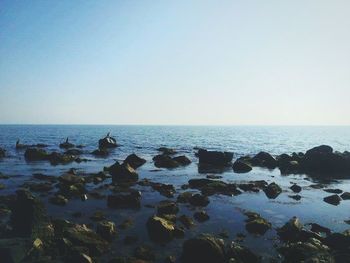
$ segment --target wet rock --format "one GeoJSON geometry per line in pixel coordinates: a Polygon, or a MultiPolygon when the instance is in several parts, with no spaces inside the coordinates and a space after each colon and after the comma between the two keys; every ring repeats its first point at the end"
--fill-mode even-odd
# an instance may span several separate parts
{"type": "Polygon", "coordinates": [[[230,259],[229,262],[246,263],[256,263],[261,262],[261,257],[252,252],[251,250],[243,246],[236,242],[232,242],[229,247],[227,251],[227,258],[230,259]]]}
{"type": "Polygon", "coordinates": [[[323,189],[323,191],[330,193],[338,194],[342,194],[340,193],[344,192],[340,189],[323,189]]]}
{"type": "Polygon", "coordinates": [[[254,166],[264,167],[266,168],[273,169],[277,167],[278,163],[276,159],[273,156],[266,152],[260,152],[252,158],[251,161],[254,166]]]}
{"type": "Polygon", "coordinates": [[[188,229],[193,227],[195,224],[193,220],[189,217],[185,215],[182,215],[178,218],[179,222],[180,222],[188,229]]]}
{"type": "Polygon", "coordinates": [[[154,183],[149,184],[151,185],[152,189],[159,192],[160,194],[169,198],[173,197],[175,192],[175,189],[173,185],[170,184],[154,183]]]}
{"type": "Polygon", "coordinates": [[[128,156],[127,157],[124,161],[124,163],[128,163],[133,169],[137,169],[138,168],[147,162],[146,161],[146,160],[142,158],[141,158],[135,154],[132,154],[128,156]]]}
{"type": "Polygon", "coordinates": [[[118,224],[118,228],[122,229],[126,229],[130,228],[133,224],[133,220],[129,218],[129,219],[124,220],[119,226],[118,224]]]}
{"type": "Polygon", "coordinates": [[[269,199],[273,199],[277,198],[277,197],[282,191],[282,190],[279,185],[273,182],[268,185],[264,191],[266,195],[269,199]]]}
{"type": "Polygon", "coordinates": [[[70,173],[67,173],[62,175],[58,178],[61,183],[71,185],[76,184],[85,183],[85,179],[84,178],[70,173]]]}
{"type": "Polygon", "coordinates": [[[271,227],[271,223],[269,223],[266,219],[262,218],[259,214],[251,212],[246,212],[245,215],[249,218],[246,220],[246,224],[245,227],[248,232],[251,233],[258,235],[264,235],[268,229],[269,230],[271,227]]]}
{"type": "Polygon", "coordinates": [[[206,178],[211,179],[220,179],[223,177],[219,175],[210,174],[206,176],[206,178]]]}
{"type": "Polygon", "coordinates": [[[72,162],[76,160],[76,157],[73,155],[63,154],[55,152],[51,152],[47,157],[47,160],[53,165],[63,164],[67,164],[72,162]]]}
{"type": "Polygon", "coordinates": [[[189,200],[189,203],[194,206],[199,206],[203,207],[208,205],[209,203],[210,202],[208,197],[200,194],[194,194],[194,196],[193,194],[189,200]]]}
{"type": "Polygon", "coordinates": [[[165,200],[166,201],[161,201],[157,207],[157,214],[161,216],[161,215],[168,214],[174,214],[178,213],[179,209],[176,203],[171,201],[165,200]]]}
{"type": "Polygon", "coordinates": [[[47,160],[48,156],[48,154],[45,150],[41,149],[33,148],[28,148],[25,152],[24,156],[27,161],[38,161],[47,160]]]}
{"type": "Polygon", "coordinates": [[[128,163],[124,163],[121,165],[117,162],[110,167],[109,168],[109,172],[112,176],[112,182],[115,183],[132,183],[137,182],[138,178],[138,174],[137,173],[128,163]]]}
{"type": "Polygon", "coordinates": [[[236,185],[234,184],[230,184],[223,182],[214,180],[206,179],[193,179],[189,180],[189,187],[201,190],[202,193],[207,195],[220,194],[231,196],[233,195],[237,195],[241,193],[242,192],[238,190],[236,185]]]}
{"type": "Polygon", "coordinates": [[[311,231],[318,233],[323,233],[327,234],[327,235],[331,233],[331,230],[328,228],[322,226],[316,223],[312,223],[310,224],[311,228],[311,231]]]}
{"type": "Polygon", "coordinates": [[[107,200],[107,206],[113,208],[138,208],[140,207],[141,197],[141,192],[135,190],[131,190],[128,192],[121,193],[110,195],[108,195],[107,200]]]}
{"type": "Polygon", "coordinates": [[[177,156],[172,159],[181,165],[184,166],[185,166],[190,164],[191,162],[191,160],[187,157],[184,155],[180,155],[182,156],[177,156]]]}
{"type": "Polygon", "coordinates": [[[336,206],[339,205],[341,200],[342,200],[339,196],[335,194],[336,195],[331,195],[324,198],[323,197],[324,202],[331,204],[336,206]]]}
{"type": "Polygon", "coordinates": [[[350,192],[344,192],[341,196],[342,199],[345,200],[350,200],[350,192]]]}
{"type": "Polygon", "coordinates": [[[340,251],[346,251],[348,254],[350,247],[350,238],[349,231],[345,231],[342,233],[333,233],[329,235],[325,238],[324,243],[331,248],[340,251]]]}
{"type": "Polygon", "coordinates": [[[83,153],[82,150],[78,149],[70,149],[68,150],[63,154],[68,155],[76,155],[74,156],[81,155],[83,153]]]}
{"type": "Polygon", "coordinates": [[[117,234],[116,227],[114,223],[110,221],[102,221],[97,224],[96,232],[103,238],[108,241],[112,241],[112,240],[116,235],[117,234]]]}
{"type": "Polygon", "coordinates": [[[301,196],[297,194],[298,195],[291,195],[287,196],[297,201],[301,200],[301,196]]]}
{"type": "Polygon", "coordinates": [[[144,245],[136,247],[135,252],[134,250],[134,255],[136,258],[148,261],[154,261],[156,258],[155,252],[148,246],[147,245],[144,245]]]}
{"type": "Polygon", "coordinates": [[[166,155],[172,155],[178,153],[173,149],[165,147],[161,147],[157,149],[159,150],[157,151],[159,151],[166,155]]]}
{"type": "Polygon", "coordinates": [[[242,161],[238,160],[233,164],[233,168],[232,166],[234,172],[237,173],[247,173],[251,171],[252,169],[252,167],[248,164],[242,161]]]}
{"type": "Polygon", "coordinates": [[[34,173],[36,174],[33,174],[33,178],[34,178],[38,180],[44,181],[48,181],[52,183],[56,182],[57,181],[57,177],[55,176],[51,176],[38,173],[34,173]]]}
{"type": "Polygon", "coordinates": [[[56,195],[54,196],[49,199],[50,203],[57,205],[63,206],[68,203],[68,198],[67,200],[64,196],[60,195],[56,195]]]}
{"type": "Polygon", "coordinates": [[[0,148],[0,158],[4,158],[6,155],[6,150],[2,148],[0,148]]]}
{"type": "Polygon", "coordinates": [[[160,155],[156,155],[158,156],[153,157],[154,165],[159,168],[169,168],[167,169],[176,168],[180,166],[180,165],[178,162],[168,155],[162,154],[160,155]]]}
{"type": "Polygon", "coordinates": [[[279,249],[279,250],[284,257],[284,261],[282,261],[286,263],[317,262],[322,262],[333,263],[336,261],[330,253],[330,249],[326,246],[322,244],[319,240],[311,238],[306,242],[289,243],[279,249]]]}
{"type": "Polygon", "coordinates": [[[297,217],[293,217],[283,226],[277,230],[277,232],[281,239],[285,241],[298,241],[300,238],[301,233],[303,228],[303,226],[299,219],[297,217]]]}
{"type": "Polygon", "coordinates": [[[220,166],[229,166],[233,158],[233,153],[225,152],[212,151],[208,151],[203,149],[199,149],[198,152],[199,164],[204,164],[209,165],[222,167],[220,166]]]}
{"type": "Polygon", "coordinates": [[[96,156],[99,157],[105,157],[109,155],[109,153],[107,149],[105,148],[100,148],[102,149],[97,149],[92,152],[91,153],[91,154],[96,156]]]}
{"type": "Polygon", "coordinates": [[[23,187],[27,187],[33,192],[48,192],[52,190],[53,188],[52,184],[50,183],[26,183],[28,184],[24,184],[23,187]]]}
{"type": "Polygon", "coordinates": [[[27,254],[30,248],[30,243],[28,239],[22,238],[4,238],[0,239],[0,258],[1,262],[8,263],[23,262],[27,256],[27,254]]]}
{"type": "Polygon", "coordinates": [[[201,262],[202,263],[211,263],[215,262],[217,263],[221,263],[225,262],[225,256],[224,243],[222,239],[219,239],[207,234],[203,234],[195,238],[192,238],[184,242],[183,247],[182,257],[182,261],[185,263],[201,262]]]}
{"type": "Polygon", "coordinates": [[[150,237],[153,241],[158,242],[167,242],[171,240],[174,236],[174,234],[175,228],[173,223],[163,218],[157,216],[153,216],[148,219],[147,224],[147,229],[150,237]]]}
{"type": "Polygon", "coordinates": [[[190,198],[194,195],[193,194],[192,192],[182,192],[184,193],[180,193],[177,198],[177,202],[182,203],[189,203],[190,198]]]}
{"type": "Polygon", "coordinates": [[[301,192],[302,188],[298,185],[297,184],[293,184],[290,188],[293,192],[297,193],[301,192]]]}
{"type": "Polygon", "coordinates": [[[209,215],[204,211],[202,210],[203,211],[198,211],[194,213],[194,218],[199,222],[204,222],[210,219],[209,215]]]}
{"type": "Polygon", "coordinates": [[[108,133],[107,136],[99,140],[99,147],[100,149],[107,148],[114,148],[118,146],[115,138],[111,137],[108,133]]]}
{"type": "Polygon", "coordinates": [[[72,260],[73,262],[86,263],[92,263],[94,262],[91,257],[83,253],[76,253],[72,256],[72,260]]]}
{"type": "Polygon", "coordinates": [[[75,145],[69,142],[69,138],[67,137],[65,142],[64,143],[60,143],[59,146],[61,148],[67,149],[72,148],[76,147],[75,146],[75,145]]]}

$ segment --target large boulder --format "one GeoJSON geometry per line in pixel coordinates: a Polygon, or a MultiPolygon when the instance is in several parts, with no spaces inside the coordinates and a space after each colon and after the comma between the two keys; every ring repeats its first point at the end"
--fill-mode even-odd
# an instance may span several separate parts
{"type": "Polygon", "coordinates": [[[246,230],[250,233],[252,233],[258,235],[264,235],[268,229],[269,230],[271,227],[271,223],[266,220],[267,219],[262,218],[259,214],[252,212],[246,212],[245,214],[248,218],[246,221],[246,230]]]}
{"type": "Polygon", "coordinates": [[[97,224],[96,232],[103,238],[108,241],[112,241],[112,240],[116,235],[117,233],[115,223],[110,221],[102,221],[97,224]]]}
{"type": "Polygon", "coordinates": [[[322,199],[325,201],[323,202],[327,202],[328,203],[336,206],[340,204],[340,202],[342,199],[336,194],[328,196],[322,199]]]}
{"type": "Polygon", "coordinates": [[[235,161],[232,167],[234,172],[237,173],[247,173],[251,171],[252,169],[252,167],[248,164],[240,160],[236,160],[238,161],[235,161]]]}
{"type": "Polygon", "coordinates": [[[99,140],[99,148],[114,148],[118,146],[115,138],[111,137],[108,133],[107,136],[99,140]]]}
{"type": "Polygon", "coordinates": [[[115,183],[132,183],[137,182],[138,178],[138,174],[137,173],[128,163],[124,163],[120,165],[118,162],[117,162],[110,167],[109,168],[109,172],[112,176],[112,182],[115,183]]]}
{"type": "Polygon", "coordinates": [[[155,155],[157,156],[153,157],[154,165],[159,168],[169,168],[167,169],[176,168],[180,166],[180,165],[178,162],[168,155],[164,154],[159,154],[161,155],[155,155]]]}
{"type": "Polygon", "coordinates": [[[257,263],[261,262],[261,257],[255,254],[249,249],[236,242],[232,242],[228,248],[227,253],[227,258],[230,260],[227,262],[251,263],[257,263]]]}
{"type": "Polygon", "coordinates": [[[134,153],[128,156],[127,157],[124,161],[124,163],[128,163],[133,169],[137,169],[138,168],[147,162],[146,161],[146,160],[142,158],[141,158],[135,154],[134,153]]]}
{"type": "Polygon", "coordinates": [[[273,182],[274,183],[269,184],[264,190],[264,191],[266,195],[269,199],[273,199],[277,198],[277,197],[282,191],[281,187],[277,184],[273,182]]]}
{"type": "Polygon", "coordinates": [[[38,161],[47,160],[48,158],[48,154],[45,150],[36,148],[30,148],[26,149],[24,156],[27,161],[38,161]]]}
{"type": "Polygon", "coordinates": [[[200,165],[202,164],[216,166],[220,167],[225,166],[229,166],[232,161],[233,157],[233,153],[227,152],[212,151],[208,151],[204,149],[199,149],[197,155],[199,159],[199,163],[200,165]]]}
{"type": "Polygon", "coordinates": [[[278,163],[276,159],[270,154],[266,152],[260,152],[252,158],[251,161],[254,166],[264,167],[266,168],[273,169],[277,167],[278,163]]]}
{"type": "Polygon", "coordinates": [[[195,262],[206,263],[221,263],[225,262],[225,254],[224,243],[222,239],[219,239],[207,234],[203,234],[195,238],[192,238],[184,242],[183,246],[182,259],[183,263],[191,263],[195,262]]]}
{"type": "Polygon", "coordinates": [[[300,236],[302,232],[303,228],[303,225],[297,217],[292,217],[287,223],[277,230],[277,232],[280,237],[283,241],[288,241],[293,242],[298,241],[300,240],[300,236]]]}
{"type": "Polygon", "coordinates": [[[157,216],[153,216],[148,219],[147,224],[147,229],[150,237],[153,241],[162,243],[171,241],[174,236],[175,228],[173,223],[161,217],[157,216]]]}

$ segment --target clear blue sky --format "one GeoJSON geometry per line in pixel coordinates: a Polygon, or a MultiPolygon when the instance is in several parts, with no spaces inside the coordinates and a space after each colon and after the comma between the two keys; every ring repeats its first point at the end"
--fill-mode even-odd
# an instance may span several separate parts
{"type": "Polygon", "coordinates": [[[277,124],[350,125],[350,0],[295,0],[291,1],[271,0],[223,0],[135,1],[131,0],[91,1],[68,0],[52,1],[30,1],[0,0],[0,123],[20,123],[109,124],[277,124]]]}

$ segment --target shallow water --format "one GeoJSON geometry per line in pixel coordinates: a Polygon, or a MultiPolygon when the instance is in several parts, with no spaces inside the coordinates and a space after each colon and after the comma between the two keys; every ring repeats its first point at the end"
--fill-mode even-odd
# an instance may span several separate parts
{"type": "MultiPolygon", "coordinates": [[[[24,182],[33,181],[32,174],[37,173],[59,176],[73,166],[81,173],[99,172],[106,166],[113,164],[115,160],[122,160],[128,155],[134,152],[147,160],[146,164],[137,170],[141,179],[147,178],[154,182],[169,183],[174,185],[178,194],[182,191],[181,186],[193,178],[205,178],[206,174],[199,174],[194,147],[234,152],[236,158],[246,154],[253,155],[263,150],[275,155],[303,151],[322,144],[329,144],[336,150],[341,151],[350,150],[350,127],[241,127],[169,126],[126,126],[30,125],[0,125],[0,147],[5,148],[9,156],[0,161],[0,172],[12,178],[0,181],[8,186],[0,194],[7,194],[12,192],[24,182]],[[83,156],[91,161],[87,162],[53,166],[46,162],[26,162],[23,157],[24,151],[16,151],[15,146],[16,139],[21,139],[21,143],[30,144],[43,143],[49,145],[47,151],[60,151],[58,146],[67,136],[73,144],[85,144],[83,156]],[[162,169],[156,172],[152,159],[160,146],[175,148],[179,153],[188,156],[193,162],[189,166],[172,170],[162,169]],[[96,158],[88,153],[97,148],[98,139],[105,136],[110,131],[121,146],[113,150],[108,158],[96,158]]],[[[145,225],[148,217],[155,213],[155,209],[143,207],[148,204],[155,205],[161,200],[168,199],[148,187],[134,186],[142,191],[142,208],[137,210],[107,208],[106,200],[70,200],[66,206],[60,207],[47,204],[49,214],[54,217],[66,218],[79,223],[95,224],[88,218],[96,211],[104,211],[108,219],[118,224],[131,217],[135,224],[131,228],[119,231],[119,237],[113,243],[111,252],[106,258],[114,254],[128,254],[137,245],[146,243],[157,249],[157,262],[162,262],[166,255],[180,255],[182,242],[187,238],[203,232],[218,234],[224,232],[228,235],[227,241],[235,239],[237,233],[244,233],[246,237],[243,243],[263,257],[266,262],[277,254],[273,248],[278,242],[274,228],[279,227],[293,216],[298,216],[304,224],[314,222],[330,228],[334,231],[341,231],[350,228],[344,221],[350,219],[350,201],[342,201],[338,207],[325,203],[322,198],[330,194],[320,189],[315,189],[308,187],[318,181],[303,175],[281,175],[278,169],[273,170],[254,168],[252,172],[245,174],[236,174],[230,169],[221,174],[223,182],[244,182],[252,180],[264,180],[278,183],[284,191],[275,199],[268,199],[262,191],[255,193],[248,192],[232,197],[216,195],[210,197],[210,204],[205,208],[211,219],[204,223],[196,223],[195,227],[186,231],[185,239],[176,239],[165,246],[154,244],[149,240],[145,225]],[[263,236],[258,237],[247,233],[244,227],[245,216],[241,212],[246,209],[257,212],[270,221],[274,227],[263,236]],[[301,201],[296,201],[287,196],[294,194],[289,188],[292,183],[296,183],[303,187],[301,201]],[[122,244],[123,236],[135,234],[139,237],[139,242],[129,247],[122,244]],[[76,211],[80,211],[85,215],[81,218],[74,218],[70,215],[76,211]]],[[[339,188],[345,191],[350,191],[350,180],[343,179],[330,182],[327,188],[339,188]]],[[[184,214],[192,216],[195,211],[193,207],[181,203],[179,215],[184,214]]],[[[41,198],[47,203],[47,195],[41,198]]],[[[95,185],[91,184],[88,188],[93,189],[95,185]]]]}

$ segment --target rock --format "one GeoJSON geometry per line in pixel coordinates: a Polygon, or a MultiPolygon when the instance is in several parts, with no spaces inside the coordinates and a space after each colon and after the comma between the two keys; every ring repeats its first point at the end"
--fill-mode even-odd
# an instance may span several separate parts
{"type": "Polygon", "coordinates": [[[182,203],[189,203],[190,198],[194,195],[193,194],[192,192],[184,192],[180,194],[179,194],[177,198],[177,202],[182,203]]]}
{"type": "Polygon", "coordinates": [[[118,146],[115,138],[111,137],[108,133],[107,136],[99,140],[99,147],[100,149],[107,148],[114,148],[118,146]]]}
{"type": "Polygon", "coordinates": [[[147,224],[147,229],[150,237],[153,241],[157,242],[161,242],[161,243],[170,241],[173,238],[174,234],[175,228],[173,223],[163,218],[157,216],[153,216],[148,219],[147,224]]]}
{"type": "Polygon", "coordinates": [[[117,162],[110,167],[109,168],[109,172],[112,176],[112,182],[115,183],[132,183],[137,182],[138,178],[138,174],[136,172],[128,163],[124,163],[121,165],[117,162]]]}
{"type": "Polygon", "coordinates": [[[177,219],[188,229],[194,226],[195,224],[193,220],[189,217],[185,215],[182,215],[177,219]]]}
{"type": "Polygon", "coordinates": [[[312,223],[310,224],[311,226],[311,231],[318,233],[324,233],[328,235],[331,234],[331,230],[328,228],[322,226],[316,223],[312,223]]]}
{"type": "Polygon", "coordinates": [[[203,234],[195,238],[192,238],[184,242],[183,247],[182,258],[182,262],[187,263],[199,262],[202,263],[221,263],[225,262],[225,256],[224,243],[222,239],[219,239],[207,234],[203,234]]]}
{"type": "Polygon", "coordinates": [[[287,196],[297,201],[301,200],[301,196],[297,194],[298,195],[291,195],[287,196]]]}
{"type": "Polygon", "coordinates": [[[173,149],[165,147],[161,147],[157,149],[159,150],[157,151],[159,151],[166,155],[172,155],[178,153],[173,149]]]}
{"type": "Polygon", "coordinates": [[[38,180],[44,181],[48,181],[52,183],[56,182],[57,181],[57,177],[55,176],[51,176],[38,173],[34,173],[36,174],[33,174],[33,178],[34,178],[38,180]]]}
{"type": "Polygon", "coordinates": [[[345,200],[350,200],[350,192],[344,192],[341,196],[342,199],[345,200]]]}
{"type": "Polygon", "coordinates": [[[336,195],[331,195],[324,198],[323,197],[324,202],[331,204],[336,206],[339,205],[341,200],[342,200],[339,196],[335,194],[336,195]]]}
{"type": "Polygon", "coordinates": [[[242,192],[238,190],[236,185],[234,184],[230,184],[223,182],[214,180],[206,179],[193,179],[189,180],[189,187],[201,190],[202,193],[206,195],[221,194],[230,196],[234,195],[238,195],[242,192]]]}
{"type": "Polygon", "coordinates": [[[146,245],[144,245],[136,247],[134,252],[134,256],[139,259],[149,261],[154,261],[156,258],[156,256],[154,252],[150,247],[146,245]]]}
{"type": "Polygon", "coordinates": [[[200,194],[194,194],[194,196],[193,194],[189,200],[189,203],[194,206],[201,206],[203,207],[208,205],[209,203],[210,202],[208,197],[200,194]]]}
{"type": "Polygon", "coordinates": [[[28,239],[22,238],[1,238],[0,241],[0,258],[1,262],[8,263],[12,263],[23,262],[26,258],[28,256],[28,252],[30,248],[30,243],[28,239]]]}
{"type": "Polygon", "coordinates": [[[68,203],[68,198],[67,200],[64,196],[60,195],[56,195],[54,196],[49,199],[50,203],[57,205],[63,206],[64,205],[68,203]]]}
{"type": "Polygon", "coordinates": [[[306,154],[310,155],[313,154],[329,154],[333,153],[333,151],[332,147],[331,147],[327,145],[320,145],[322,146],[318,146],[311,149],[306,152],[306,154]]]}
{"type": "Polygon", "coordinates": [[[110,221],[102,221],[97,224],[96,232],[103,238],[108,241],[112,241],[112,240],[116,235],[117,234],[116,227],[114,223],[110,221]]]}
{"type": "Polygon", "coordinates": [[[93,155],[100,157],[105,157],[109,155],[109,153],[107,149],[105,148],[99,148],[101,149],[97,149],[90,153],[93,155]]]}
{"type": "Polygon", "coordinates": [[[243,161],[238,160],[233,164],[233,168],[232,166],[234,172],[237,173],[246,173],[251,171],[252,169],[252,167],[248,164],[243,162],[243,161]]]}
{"type": "Polygon", "coordinates": [[[108,195],[107,200],[107,206],[111,208],[138,208],[140,207],[141,197],[141,192],[134,190],[130,190],[129,192],[110,195],[108,195]]]}
{"type": "Polygon", "coordinates": [[[6,150],[2,148],[0,148],[0,158],[4,158],[6,155],[6,150]]]}
{"type": "Polygon", "coordinates": [[[64,143],[60,143],[59,146],[61,148],[67,149],[72,148],[76,147],[75,146],[75,145],[69,142],[69,138],[67,137],[65,142],[64,143]]]}
{"type": "Polygon", "coordinates": [[[154,157],[153,158],[154,163],[156,167],[161,168],[166,168],[170,169],[172,168],[176,168],[180,166],[180,164],[168,155],[162,154],[154,157]]]}
{"type": "Polygon", "coordinates": [[[194,213],[194,218],[199,222],[204,222],[208,220],[209,220],[210,217],[209,216],[205,211],[199,211],[194,213]]]}
{"type": "Polygon", "coordinates": [[[128,163],[133,169],[137,169],[138,168],[147,162],[146,161],[146,160],[137,156],[136,154],[132,154],[128,156],[127,157],[124,161],[124,163],[128,163]]]}
{"type": "Polygon", "coordinates": [[[64,174],[59,177],[59,181],[64,184],[72,185],[75,184],[85,183],[85,179],[84,178],[70,173],[65,173],[67,174],[64,174]]]}
{"type": "Polygon", "coordinates": [[[166,201],[161,201],[157,207],[157,214],[161,216],[161,215],[168,214],[174,214],[178,213],[179,209],[176,203],[171,201],[165,200],[166,201]]]}
{"type": "Polygon", "coordinates": [[[52,190],[53,188],[53,187],[51,183],[46,182],[44,183],[28,183],[23,185],[23,187],[29,187],[30,191],[35,192],[48,192],[52,190]]]}
{"type": "Polygon", "coordinates": [[[264,167],[266,168],[273,169],[277,167],[278,163],[276,159],[268,153],[266,152],[260,152],[252,158],[251,161],[254,166],[264,167]]]}
{"type": "Polygon", "coordinates": [[[271,227],[271,223],[269,223],[266,219],[262,218],[259,214],[250,212],[246,212],[245,215],[248,216],[245,227],[248,232],[251,233],[258,235],[264,235],[268,229],[269,230],[271,227]]]}
{"type": "Polygon", "coordinates": [[[290,188],[293,192],[297,193],[301,192],[302,188],[298,185],[297,184],[293,184],[290,188]]]}
{"type": "Polygon", "coordinates": [[[228,166],[231,162],[233,157],[233,153],[225,152],[212,151],[208,151],[203,149],[198,149],[199,164],[205,164],[209,165],[222,167],[223,166],[228,166]]]}
{"type": "Polygon", "coordinates": [[[181,165],[184,166],[185,166],[190,164],[191,162],[191,160],[184,155],[179,156],[175,157],[172,159],[181,165]]]}
{"type": "Polygon", "coordinates": [[[174,256],[167,256],[164,261],[164,263],[176,263],[176,257],[174,256]]]}
{"type": "Polygon", "coordinates": [[[348,231],[346,231],[342,233],[333,233],[329,235],[325,238],[324,243],[331,248],[335,250],[347,252],[347,254],[350,248],[350,236],[348,231]]]}
{"type": "Polygon", "coordinates": [[[47,156],[47,160],[49,160],[52,165],[65,164],[71,163],[72,162],[76,160],[77,160],[75,156],[74,155],[70,155],[58,153],[56,152],[52,152],[47,156]]]}
{"type": "Polygon", "coordinates": [[[340,193],[344,192],[340,189],[323,189],[323,191],[330,193],[338,194],[342,194],[340,193]]]}
{"type": "Polygon", "coordinates": [[[320,262],[335,263],[335,259],[333,257],[330,253],[330,249],[326,246],[322,244],[319,240],[311,238],[306,242],[289,243],[279,249],[279,250],[284,257],[284,262],[288,263],[305,262],[320,262]]]}
{"type": "Polygon", "coordinates": [[[68,155],[80,155],[84,152],[79,149],[70,149],[68,150],[63,154],[68,155]]]}
{"type": "Polygon", "coordinates": [[[28,148],[25,152],[24,156],[27,161],[38,161],[47,160],[48,156],[47,152],[46,151],[42,149],[32,148],[28,148]]]}
{"type": "Polygon", "coordinates": [[[227,258],[230,259],[229,262],[246,263],[256,263],[261,262],[261,257],[255,254],[249,249],[241,245],[236,242],[232,242],[229,247],[227,251],[227,258]]]}
{"type": "Polygon", "coordinates": [[[282,192],[282,188],[281,190],[280,186],[273,182],[268,185],[264,191],[266,195],[269,199],[274,199],[282,192]]]}
{"type": "Polygon", "coordinates": [[[297,217],[293,217],[283,226],[281,228],[277,229],[277,232],[281,239],[285,241],[298,241],[300,237],[300,234],[303,228],[303,226],[302,224],[297,217]]]}

